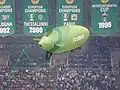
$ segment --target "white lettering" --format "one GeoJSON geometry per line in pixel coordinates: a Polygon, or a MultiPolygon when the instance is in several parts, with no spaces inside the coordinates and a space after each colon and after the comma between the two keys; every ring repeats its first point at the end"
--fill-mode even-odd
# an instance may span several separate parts
{"type": "Polygon", "coordinates": [[[37,6],[39,5],[35,6],[29,6],[28,4],[28,9],[36,9],[34,8],[38,9],[42,9],[44,7],[42,6],[37,6]]]}
{"type": "Polygon", "coordinates": [[[33,12],[46,13],[46,9],[25,9],[25,13],[33,12]]]}
{"type": "Polygon", "coordinates": [[[107,28],[111,28],[112,27],[112,23],[110,22],[99,22],[98,25],[99,28],[104,28],[102,29],[107,28]]]}
{"type": "Polygon", "coordinates": [[[12,8],[8,9],[0,9],[0,12],[12,12],[12,8]]]}
{"type": "Polygon", "coordinates": [[[0,25],[0,27],[7,26],[13,26],[12,22],[1,22],[0,25]]]}
{"type": "Polygon", "coordinates": [[[91,8],[95,8],[96,6],[96,8],[103,7],[109,7],[107,8],[114,7],[112,8],[118,7],[117,4],[95,4],[91,6],[93,7],[91,8]]]}
{"type": "Polygon", "coordinates": [[[85,37],[86,36],[83,35],[73,38],[73,42],[75,42],[75,43],[85,38],[85,37]]]}
{"type": "Polygon", "coordinates": [[[48,26],[48,22],[24,22],[24,26],[48,26]]]}
{"type": "Polygon", "coordinates": [[[43,33],[43,28],[41,27],[29,27],[29,33],[43,33]]]}
{"type": "Polygon", "coordinates": [[[3,33],[5,34],[10,33],[10,28],[8,27],[6,28],[0,28],[0,33],[4,34],[3,33]]]}
{"type": "Polygon", "coordinates": [[[108,7],[104,8],[103,7],[99,9],[101,10],[99,11],[104,12],[106,12],[110,9],[108,7]]]}
{"type": "Polygon", "coordinates": [[[77,5],[72,6],[74,5],[71,6],[70,4],[70,6],[62,5],[62,8],[66,9],[71,8],[77,8],[77,5]]]}
{"type": "Polygon", "coordinates": [[[66,12],[71,13],[69,12],[76,13],[80,13],[80,9],[59,9],[59,12],[66,12]]]}
{"type": "Polygon", "coordinates": [[[75,22],[64,22],[63,24],[64,26],[67,25],[75,25],[75,22]]]}

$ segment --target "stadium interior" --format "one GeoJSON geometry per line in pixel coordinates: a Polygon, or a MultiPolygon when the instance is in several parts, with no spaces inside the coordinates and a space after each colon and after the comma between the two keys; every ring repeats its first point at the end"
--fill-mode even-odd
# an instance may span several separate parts
{"type": "MultiPolygon", "coordinates": [[[[119,32],[116,33],[110,36],[101,36],[91,35],[87,43],[81,48],[79,48],[71,52],[59,54],[60,55],[53,55],[50,61],[45,61],[45,57],[46,53],[44,50],[40,49],[36,41],[33,40],[34,37],[25,35],[23,32],[23,21],[22,12],[22,3],[24,3],[24,0],[15,0],[15,13],[16,33],[11,36],[4,37],[0,37],[0,90],[120,90],[120,11],[118,15],[119,16],[118,20],[119,24],[119,32]]],[[[84,0],[83,7],[84,12],[83,15],[83,26],[87,27],[90,31],[90,33],[92,32],[91,27],[91,19],[90,15],[91,9],[91,0],[84,0]]],[[[49,2],[49,6],[47,7],[51,8],[51,11],[49,11],[49,24],[55,27],[56,19],[55,12],[56,8],[55,4],[56,0],[48,0],[49,2]]]]}

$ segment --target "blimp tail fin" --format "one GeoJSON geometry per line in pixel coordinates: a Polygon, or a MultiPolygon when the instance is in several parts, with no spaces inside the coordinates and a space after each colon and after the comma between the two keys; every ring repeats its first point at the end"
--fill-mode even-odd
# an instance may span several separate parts
{"type": "Polygon", "coordinates": [[[50,52],[46,52],[45,59],[47,61],[49,61],[50,60],[53,53],[51,52],[54,52],[60,48],[59,46],[55,45],[53,45],[55,46],[48,51],[50,52]]]}
{"type": "Polygon", "coordinates": [[[55,45],[59,47],[64,47],[64,44],[62,43],[58,44],[55,45]]]}
{"type": "Polygon", "coordinates": [[[48,51],[53,52],[54,52],[60,48],[60,46],[54,45],[55,46],[48,51]]]}

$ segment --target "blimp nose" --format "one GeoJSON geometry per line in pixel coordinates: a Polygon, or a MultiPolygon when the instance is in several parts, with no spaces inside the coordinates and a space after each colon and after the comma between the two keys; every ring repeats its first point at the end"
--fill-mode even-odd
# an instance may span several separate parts
{"type": "Polygon", "coordinates": [[[42,46],[42,45],[41,41],[38,43],[41,48],[42,46]]]}
{"type": "Polygon", "coordinates": [[[39,46],[42,47],[41,43],[39,46]]]}

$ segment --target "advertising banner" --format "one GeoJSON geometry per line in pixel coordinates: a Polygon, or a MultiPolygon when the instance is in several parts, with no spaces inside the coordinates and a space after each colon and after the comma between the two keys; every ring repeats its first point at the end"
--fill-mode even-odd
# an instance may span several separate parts
{"type": "Polygon", "coordinates": [[[83,14],[83,0],[56,0],[56,26],[66,25],[70,25],[68,24],[73,25],[79,24],[80,26],[82,24],[83,14]]]}
{"type": "Polygon", "coordinates": [[[14,0],[0,0],[0,35],[1,37],[5,37],[11,35],[15,32],[15,15],[14,4],[14,0]]]}
{"type": "Polygon", "coordinates": [[[118,0],[92,0],[92,5],[91,18],[91,22],[93,33],[93,35],[99,35],[97,36],[102,35],[109,35],[113,34],[118,31],[118,0]]]}
{"type": "Polygon", "coordinates": [[[43,35],[44,31],[45,33],[48,25],[48,0],[24,0],[24,6],[23,4],[24,8],[23,18],[24,26],[24,33],[27,35],[37,37],[43,35]]]}

